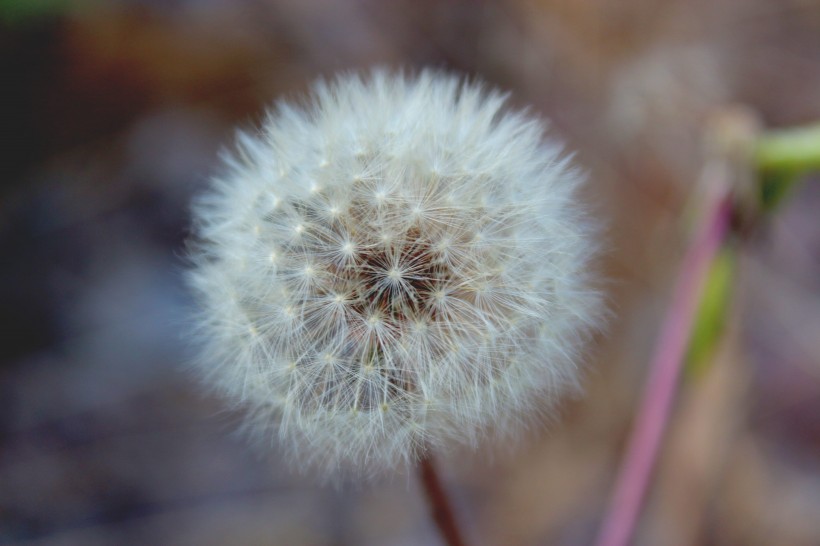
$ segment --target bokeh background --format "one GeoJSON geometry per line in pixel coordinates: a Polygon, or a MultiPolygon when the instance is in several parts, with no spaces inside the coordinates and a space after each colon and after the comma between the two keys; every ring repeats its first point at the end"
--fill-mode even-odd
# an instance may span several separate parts
{"type": "MultiPolygon", "coordinates": [[[[688,234],[685,219],[704,158],[703,131],[709,117],[732,103],[747,105],[768,128],[820,120],[820,3],[809,0],[510,0],[505,1],[363,0],[0,0],[0,545],[438,545],[414,479],[405,474],[364,486],[322,487],[284,467],[275,450],[262,456],[233,432],[238,417],[200,389],[184,366],[191,353],[181,328],[190,300],[181,281],[189,201],[218,166],[218,151],[232,143],[235,126],[252,127],[274,99],[302,94],[315,78],[343,69],[434,66],[473,74],[512,92],[512,101],[548,118],[591,176],[586,194],[608,226],[600,271],[614,318],[589,350],[585,398],[567,401],[555,423],[533,429],[511,453],[479,453],[442,460],[445,478],[473,542],[484,545],[585,545],[592,541],[613,482],[658,327],[688,234]]],[[[807,178],[774,217],[760,224],[743,242],[726,337],[709,365],[687,373],[635,544],[644,545],[820,545],[820,180],[807,178]]]]}

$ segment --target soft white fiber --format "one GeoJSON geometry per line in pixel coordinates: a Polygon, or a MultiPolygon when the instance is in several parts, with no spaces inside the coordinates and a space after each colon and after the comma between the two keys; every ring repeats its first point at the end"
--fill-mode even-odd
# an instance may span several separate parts
{"type": "Polygon", "coordinates": [[[196,202],[190,283],[200,303],[197,331],[204,346],[199,367],[225,395],[246,408],[249,427],[264,438],[277,436],[297,461],[330,474],[342,468],[358,474],[373,474],[417,459],[426,449],[443,449],[458,443],[474,445],[489,430],[511,434],[538,408],[548,408],[564,393],[577,387],[577,361],[587,335],[600,316],[600,297],[590,284],[590,258],[595,252],[594,231],[575,193],[582,180],[558,143],[544,138],[544,124],[521,112],[506,110],[504,95],[451,75],[426,70],[416,77],[375,70],[364,77],[346,74],[329,83],[319,82],[306,104],[278,103],[257,132],[240,134],[236,152],[227,156],[227,169],[196,202]]]}

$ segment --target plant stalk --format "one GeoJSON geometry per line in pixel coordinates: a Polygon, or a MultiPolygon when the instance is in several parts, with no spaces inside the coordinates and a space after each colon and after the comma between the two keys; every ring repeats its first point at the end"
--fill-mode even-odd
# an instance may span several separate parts
{"type": "Polygon", "coordinates": [[[447,546],[466,546],[463,536],[458,526],[451,504],[442,484],[435,462],[429,453],[421,461],[419,467],[419,477],[434,521],[447,546]]]}
{"type": "Polygon", "coordinates": [[[731,198],[724,172],[707,171],[706,175],[712,190],[706,213],[699,232],[685,255],[671,303],[649,366],[649,375],[626,455],[619,472],[615,488],[596,545],[601,546],[626,546],[631,539],[668,420],[701,292],[710,266],[728,230],[731,210],[731,198]]]}

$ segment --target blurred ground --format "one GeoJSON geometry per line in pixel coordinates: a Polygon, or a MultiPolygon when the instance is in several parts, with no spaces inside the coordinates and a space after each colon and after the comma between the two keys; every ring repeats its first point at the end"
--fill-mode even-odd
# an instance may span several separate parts
{"type": "MultiPolygon", "coordinates": [[[[537,431],[511,455],[445,461],[447,482],[477,543],[488,545],[588,545],[596,531],[686,234],[681,218],[701,164],[703,123],[711,113],[732,102],[750,105],[770,127],[820,120],[820,4],[807,0],[629,0],[387,1],[150,0],[84,1],[0,1],[0,128],[2,132],[0,212],[0,545],[417,545],[438,543],[414,483],[406,475],[364,488],[325,489],[287,471],[274,455],[259,457],[231,432],[236,419],[220,402],[203,395],[183,368],[188,354],[180,328],[188,300],[180,279],[189,200],[217,165],[217,151],[230,143],[235,125],[251,126],[275,97],[300,93],[319,75],[380,64],[410,67],[432,65],[479,75],[550,119],[590,173],[589,195],[610,227],[602,269],[615,319],[591,352],[585,399],[567,402],[561,421],[537,431]]],[[[808,179],[779,215],[745,242],[734,320],[710,370],[689,377],[677,404],[673,427],[636,543],[643,545],[820,545],[820,282],[820,186],[808,179]]]]}

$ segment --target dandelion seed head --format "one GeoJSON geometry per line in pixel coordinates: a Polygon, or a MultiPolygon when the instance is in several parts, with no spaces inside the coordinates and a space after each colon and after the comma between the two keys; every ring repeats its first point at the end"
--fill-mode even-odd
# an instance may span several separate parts
{"type": "Polygon", "coordinates": [[[489,429],[512,434],[537,406],[549,406],[577,385],[577,364],[584,342],[600,315],[600,297],[592,287],[589,262],[595,251],[594,231],[575,193],[582,180],[556,141],[546,139],[542,122],[504,107],[505,96],[447,74],[426,71],[414,77],[375,70],[366,77],[351,75],[316,84],[308,106],[278,105],[255,134],[240,134],[237,152],[227,158],[228,168],[198,200],[194,209],[195,238],[189,281],[201,306],[198,324],[204,347],[200,366],[214,385],[247,410],[249,427],[262,436],[277,436],[297,460],[330,474],[343,468],[359,474],[373,474],[417,459],[426,449],[476,443],[489,429]]]}

